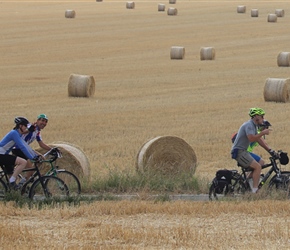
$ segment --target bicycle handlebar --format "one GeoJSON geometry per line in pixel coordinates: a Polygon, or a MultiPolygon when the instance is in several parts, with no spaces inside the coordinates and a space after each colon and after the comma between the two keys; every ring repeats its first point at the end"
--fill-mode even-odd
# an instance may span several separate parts
{"type": "Polygon", "coordinates": [[[33,159],[32,160],[33,163],[39,163],[46,162],[50,162],[50,163],[55,161],[57,158],[61,158],[62,157],[62,153],[60,151],[57,147],[53,148],[46,152],[43,156],[45,157],[49,155],[53,156],[52,158],[45,160],[44,158],[43,160],[41,156],[37,156],[33,159]]]}

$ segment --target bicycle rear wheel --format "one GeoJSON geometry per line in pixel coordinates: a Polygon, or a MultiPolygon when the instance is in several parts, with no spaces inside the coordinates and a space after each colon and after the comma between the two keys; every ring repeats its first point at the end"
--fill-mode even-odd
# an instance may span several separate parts
{"type": "Polygon", "coordinates": [[[39,200],[52,199],[59,200],[66,199],[69,195],[69,191],[64,181],[57,177],[53,176],[43,176],[39,178],[32,184],[32,185],[29,191],[29,198],[32,200],[39,200]]]}
{"type": "Polygon", "coordinates": [[[8,188],[5,182],[1,179],[0,180],[0,200],[4,200],[6,196],[6,194],[8,190],[8,188]]]}
{"type": "Polygon", "coordinates": [[[72,172],[62,169],[58,170],[56,170],[56,176],[64,181],[67,186],[69,191],[69,195],[72,197],[75,197],[80,195],[81,191],[81,185],[79,180],[72,172]]]}

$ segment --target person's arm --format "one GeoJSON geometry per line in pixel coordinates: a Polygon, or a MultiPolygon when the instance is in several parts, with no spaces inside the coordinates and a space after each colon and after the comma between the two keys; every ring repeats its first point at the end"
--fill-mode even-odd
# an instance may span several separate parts
{"type": "Polygon", "coordinates": [[[44,149],[46,150],[50,150],[52,148],[46,144],[41,140],[42,141],[38,141],[39,146],[44,149]]]}
{"type": "Polygon", "coordinates": [[[258,134],[248,134],[247,136],[250,142],[253,142],[257,141],[257,142],[265,135],[269,135],[270,130],[268,129],[266,129],[262,131],[258,134]]]}
{"type": "Polygon", "coordinates": [[[17,146],[29,159],[33,159],[37,155],[27,143],[21,138],[16,130],[15,131],[13,134],[13,140],[17,146]]]}
{"type": "Polygon", "coordinates": [[[259,140],[257,141],[261,147],[263,147],[268,153],[271,149],[264,139],[263,138],[259,138],[259,140]]]}

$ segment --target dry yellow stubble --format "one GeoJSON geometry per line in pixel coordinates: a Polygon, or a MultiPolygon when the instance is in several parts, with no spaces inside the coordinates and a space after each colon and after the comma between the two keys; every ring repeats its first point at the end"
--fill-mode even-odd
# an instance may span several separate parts
{"type": "MultiPolygon", "coordinates": [[[[265,138],[272,148],[290,152],[288,136],[290,132],[289,124],[290,108],[287,103],[265,102],[263,98],[264,80],[273,76],[285,79],[289,77],[288,67],[277,67],[277,54],[289,48],[289,16],[282,17],[275,25],[267,22],[267,14],[278,8],[288,10],[288,2],[257,2],[253,5],[247,3],[247,8],[259,8],[259,18],[252,18],[246,14],[236,14],[237,3],[229,1],[177,1],[178,16],[172,17],[156,10],[156,1],[139,2],[137,10],[129,11],[124,7],[124,1],[105,1],[101,4],[94,2],[47,1],[41,0],[32,2],[3,0],[1,4],[1,38],[0,55],[1,85],[0,98],[2,107],[0,129],[2,137],[12,128],[14,116],[24,115],[33,121],[40,112],[49,115],[49,123],[42,133],[45,142],[64,141],[79,145],[90,160],[92,179],[106,175],[113,167],[121,170],[134,169],[136,156],[141,145],[150,138],[162,135],[173,135],[185,139],[194,149],[199,161],[195,175],[210,178],[221,168],[236,168],[235,163],[230,157],[231,136],[248,117],[248,110],[252,107],[263,107],[266,112],[265,118],[271,122],[273,131],[265,138]],[[92,98],[67,98],[67,77],[72,71],[96,76],[98,91],[92,98]],[[210,43],[218,52],[217,59],[208,63],[201,62],[199,58],[200,47],[210,43]],[[168,49],[173,44],[182,44],[187,48],[186,60],[169,60],[168,49]],[[78,17],[72,20],[65,19],[63,11],[70,7],[77,11],[78,17]]],[[[223,249],[227,248],[244,249],[245,245],[254,248],[289,249],[289,212],[288,202],[272,201],[262,201],[253,203],[173,203],[105,202],[54,209],[32,210],[1,204],[1,244],[21,249],[49,248],[54,249],[144,249],[223,249]]],[[[267,159],[269,155],[262,149],[258,147],[255,151],[267,159]]]]}
{"type": "Polygon", "coordinates": [[[120,201],[118,202],[97,202],[89,205],[83,204],[78,207],[64,206],[39,210],[12,207],[11,203],[6,205],[0,204],[0,215],[2,222],[0,227],[1,239],[1,244],[22,249],[35,249],[39,247],[57,249],[69,248],[74,249],[139,249],[178,249],[182,248],[191,249],[223,249],[227,248],[244,249],[245,244],[250,245],[252,250],[261,247],[268,249],[275,248],[286,249],[289,245],[289,222],[288,217],[289,201],[260,201],[240,203],[226,202],[186,202],[182,201],[159,203],[140,201],[120,201]]]}

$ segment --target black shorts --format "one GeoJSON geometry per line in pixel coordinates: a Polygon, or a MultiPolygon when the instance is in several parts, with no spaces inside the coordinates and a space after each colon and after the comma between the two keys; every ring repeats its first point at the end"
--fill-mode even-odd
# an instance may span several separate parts
{"type": "Polygon", "coordinates": [[[20,157],[26,160],[29,158],[19,149],[12,149],[12,154],[16,156],[20,157]]]}
{"type": "Polygon", "coordinates": [[[0,154],[0,165],[2,166],[3,170],[5,170],[7,174],[12,174],[14,170],[16,158],[16,156],[5,154],[6,155],[0,154]]]}

